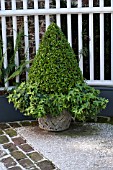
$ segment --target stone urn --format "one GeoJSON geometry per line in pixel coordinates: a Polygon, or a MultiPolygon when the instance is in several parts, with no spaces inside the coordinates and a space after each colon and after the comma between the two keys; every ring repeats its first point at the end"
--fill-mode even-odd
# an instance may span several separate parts
{"type": "Polygon", "coordinates": [[[50,115],[49,115],[44,116],[46,117],[38,118],[39,126],[40,128],[45,130],[48,131],[62,131],[68,129],[70,125],[72,116],[71,115],[68,111],[64,110],[61,114],[54,117],[50,115]]]}

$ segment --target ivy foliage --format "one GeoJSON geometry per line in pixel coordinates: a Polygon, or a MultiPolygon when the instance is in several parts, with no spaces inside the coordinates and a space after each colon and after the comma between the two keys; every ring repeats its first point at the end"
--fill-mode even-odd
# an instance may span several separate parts
{"type": "Polygon", "coordinates": [[[37,84],[31,84],[23,82],[20,86],[15,89],[9,96],[9,102],[13,102],[16,109],[18,109],[23,113],[28,116],[30,116],[30,115],[35,118],[43,117],[48,114],[53,115],[51,116],[56,116],[66,109],[68,111],[72,114],[72,117],[79,119],[77,120],[85,121],[87,117],[91,118],[95,118],[95,117],[100,111],[100,110],[105,108],[108,102],[109,101],[104,98],[99,97],[99,90],[95,90],[95,89],[85,84],[86,83],[80,84],[76,84],[76,86],[69,91],[68,94],[59,93],[47,94],[40,94],[37,87],[37,84]]]}
{"type": "Polygon", "coordinates": [[[32,65],[29,72],[29,81],[32,83],[37,83],[39,91],[42,93],[48,93],[48,94],[57,92],[60,93],[64,93],[64,94],[68,92],[70,88],[74,88],[77,83],[79,82],[83,82],[83,78],[79,67],[74,53],[70,45],[67,41],[66,38],[59,27],[54,23],[52,23],[48,28],[43,38],[42,39],[37,55],[35,57],[32,65]]]}

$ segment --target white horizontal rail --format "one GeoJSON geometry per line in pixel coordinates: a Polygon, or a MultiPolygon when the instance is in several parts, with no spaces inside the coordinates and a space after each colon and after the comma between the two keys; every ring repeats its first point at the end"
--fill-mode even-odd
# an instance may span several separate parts
{"type": "Polygon", "coordinates": [[[15,86],[10,86],[6,87],[0,87],[0,91],[8,90],[12,90],[15,86]]]}
{"type": "MultiPolygon", "coordinates": [[[[113,87],[113,81],[109,80],[106,80],[102,81],[98,80],[90,81],[92,80],[88,80],[86,81],[85,81],[88,85],[93,86],[102,86],[113,87]]],[[[7,90],[10,90],[14,88],[16,86],[11,86],[7,87],[7,90]]],[[[0,87],[0,91],[2,91],[6,89],[6,87],[0,87]]]]}
{"type": "Polygon", "coordinates": [[[104,80],[102,81],[98,80],[90,81],[92,80],[88,80],[85,82],[89,85],[94,86],[104,86],[113,87],[113,81],[109,80],[104,80]]]}
{"type": "Polygon", "coordinates": [[[84,7],[86,8],[64,8],[56,9],[58,8],[50,9],[37,9],[33,10],[35,9],[18,10],[1,10],[0,13],[0,17],[3,16],[9,16],[10,13],[10,16],[14,16],[14,15],[18,16],[29,15],[44,15],[59,14],[77,14],[84,13],[82,14],[95,13],[112,13],[113,11],[113,7],[92,7],[94,8],[90,7],[92,8],[88,7],[84,7]]]}

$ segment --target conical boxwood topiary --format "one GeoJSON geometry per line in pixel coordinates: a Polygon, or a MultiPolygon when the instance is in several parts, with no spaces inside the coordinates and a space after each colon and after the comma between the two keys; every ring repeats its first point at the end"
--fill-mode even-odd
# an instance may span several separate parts
{"type": "Polygon", "coordinates": [[[75,85],[79,82],[83,82],[83,77],[78,65],[77,60],[73,51],[66,39],[60,28],[54,23],[52,23],[48,28],[40,44],[38,52],[34,59],[34,60],[29,72],[29,81],[32,83],[37,83],[38,90],[42,93],[48,93],[48,94],[56,92],[59,93],[67,93],[69,89],[75,87],[75,85]]]}

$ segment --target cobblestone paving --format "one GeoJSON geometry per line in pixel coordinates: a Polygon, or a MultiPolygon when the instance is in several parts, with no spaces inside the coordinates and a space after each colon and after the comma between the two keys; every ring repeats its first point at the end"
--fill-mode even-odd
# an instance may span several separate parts
{"type": "Polygon", "coordinates": [[[24,121],[22,122],[4,123],[0,123],[0,170],[58,170],[53,163],[45,158],[44,157],[44,156],[37,152],[28,144],[26,140],[19,135],[17,133],[15,129],[15,128],[23,126],[29,126],[27,125],[33,126],[37,125],[37,122],[35,121],[24,121]]]}

